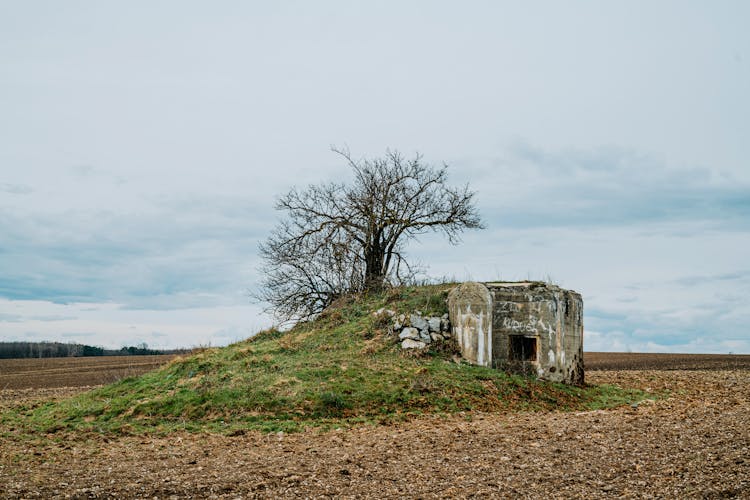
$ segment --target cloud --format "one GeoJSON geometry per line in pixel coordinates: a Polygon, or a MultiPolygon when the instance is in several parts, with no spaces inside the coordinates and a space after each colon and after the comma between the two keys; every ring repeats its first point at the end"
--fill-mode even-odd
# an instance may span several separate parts
{"type": "MultiPolygon", "coordinates": [[[[654,349],[684,351],[700,347],[714,352],[737,351],[746,343],[742,328],[750,318],[742,300],[750,291],[743,249],[747,246],[748,185],[711,168],[677,168],[632,150],[612,148],[552,151],[518,144],[493,163],[453,163],[478,192],[478,200],[488,224],[487,231],[466,233],[464,244],[450,248],[439,235],[425,236],[408,247],[415,258],[430,266],[430,273],[469,279],[545,279],[548,275],[586,295],[587,349],[625,350],[654,349]]],[[[42,307],[30,314],[11,309],[1,318],[16,336],[23,334],[21,321],[40,321],[31,328],[57,339],[60,332],[97,332],[112,345],[157,341],[166,346],[219,345],[249,337],[268,321],[249,305],[244,291],[256,283],[257,244],[273,226],[272,194],[238,186],[227,190],[164,190],[169,180],[131,177],[121,186],[103,169],[85,168],[61,178],[42,180],[28,196],[12,197],[0,210],[0,298],[57,303],[59,308],[42,307]],[[218,312],[232,306],[248,311],[239,322],[218,312]],[[209,310],[215,315],[197,325],[195,319],[209,310]]]]}
{"type": "Polygon", "coordinates": [[[745,299],[750,290],[750,284],[746,282],[738,285],[726,280],[704,280],[681,279],[663,283],[628,301],[593,299],[585,309],[585,325],[586,331],[585,350],[594,351],[670,352],[703,352],[707,353],[750,352],[750,334],[745,327],[750,321],[750,308],[745,299]],[[723,294],[728,288],[729,295],[723,294]]]}
{"type": "Polygon", "coordinates": [[[238,342],[249,338],[257,334],[260,328],[233,325],[219,330],[214,333],[212,337],[219,339],[221,343],[225,344],[229,342],[238,342]]]}
{"type": "Polygon", "coordinates": [[[75,175],[81,177],[85,177],[93,175],[97,172],[96,166],[80,164],[78,165],[74,165],[70,167],[70,171],[75,175]]]}
{"type": "Polygon", "coordinates": [[[147,308],[194,307],[204,300],[212,304],[234,300],[235,291],[252,286],[256,264],[255,249],[269,222],[270,207],[264,209],[252,202],[235,197],[193,196],[151,204],[146,213],[77,210],[58,214],[0,211],[0,233],[5,234],[0,244],[0,276],[0,296],[13,299],[47,300],[59,303],[117,301],[128,307],[147,308]]]}
{"type": "Polygon", "coordinates": [[[538,227],[598,227],[629,226],[652,223],[689,221],[695,225],[695,232],[711,228],[740,231],[750,229],[750,183],[715,169],[668,165],[656,158],[627,148],[602,147],[597,149],[549,151],[523,143],[517,143],[508,150],[505,156],[484,167],[475,165],[472,169],[480,180],[474,184],[481,187],[480,200],[487,210],[490,225],[499,224],[505,227],[525,228],[538,227]]]}
{"type": "Polygon", "coordinates": [[[6,341],[12,341],[16,340],[23,341],[23,340],[30,341],[48,341],[50,340],[49,336],[45,333],[41,332],[30,331],[26,331],[18,337],[11,336],[4,339],[6,341]]]}
{"type": "Polygon", "coordinates": [[[588,329],[585,334],[585,352],[636,352],[659,353],[704,353],[723,354],[732,353],[736,354],[745,353],[750,353],[750,339],[725,339],[719,336],[710,336],[703,335],[692,338],[680,343],[663,342],[658,339],[650,339],[646,338],[634,339],[625,332],[620,331],[602,332],[588,329]]]}
{"type": "Polygon", "coordinates": [[[147,342],[154,347],[164,348],[185,347],[200,345],[224,345],[230,341],[242,339],[270,325],[271,320],[262,314],[260,308],[240,299],[233,305],[215,305],[202,303],[195,307],[133,310],[116,303],[77,303],[61,304],[45,301],[9,300],[0,298],[0,311],[14,312],[20,321],[4,323],[0,331],[1,340],[27,339],[30,331],[40,340],[59,341],[76,341],[113,348],[147,342]],[[95,333],[97,337],[92,340],[90,333],[95,333]]]}
{"type": "Polygon", "coordinates": [[[688,287],[710,283],[721,282],[729,283],[734,282],[746,282],[750,281],[750,271],[747,270],[733,272],[709,275],[695,275],[682,277],[674,281],[677,284],[688,287]]]}
{"type": "Polygon", "coordinates": [[[11,194],[20,195],[29,194],[33,192],[33,189],[29,186],[21,184],[0,183],[0,192],[3,192],[11,194]]]}
{"type": "Polygon", "coordinates": [[[77,316],[57,315],[36,315],[28,318],[29,319],[35,321],[51,322],[75,320],[79,318],[77,316]]]}

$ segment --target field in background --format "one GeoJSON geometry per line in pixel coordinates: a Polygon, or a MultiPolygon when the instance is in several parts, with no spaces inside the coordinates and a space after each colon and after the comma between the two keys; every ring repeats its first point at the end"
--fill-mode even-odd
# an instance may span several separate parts
{"type": "MultiPolygon", "coordinates": [[[[177,355],[156,355],[152,356],[114,356],[25,359],[0,359],[0,389],[20,389],[74,387],[84,387],[108,384],[123,378],[138,375],[154,369],[173,359],[177,355]]],[[[750,370],[750,355],[656,354],[632,353],[607,353],[585,352],[584,356],[585,370],[750,370]]]]}
{"type": "Polygon", "coordinates": [[[115,356],[48,358],[0,359],[0,389],[18,389],[76,387],[101,385],[111,383],[123,378],[138,375],[154,369],[173,359],[177,355],[146,355],[142,356],[115,356]]]}
{"type": "Polygon", "coordinates": [[[698,354],[628,353],[610,353],[584,352],[585,370],[750,370],[750,355],[698,354]]]}

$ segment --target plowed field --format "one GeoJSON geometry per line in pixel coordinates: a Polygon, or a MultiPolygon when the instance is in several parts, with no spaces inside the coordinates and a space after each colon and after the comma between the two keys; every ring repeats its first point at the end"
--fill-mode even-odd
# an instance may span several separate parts
{"type": "MultiPolygon", "coordinates": [[[[164,437],[109,437],[92,434],[71,434],[59,443],[44,435],[31,439],[18,437],[15,430],[1,427],[0,468],[0,497],[17,498],[186,498],[405,498],[474,497],[587,498],[620,497],[631,498],[750,498],[750,357],[685,357],[670,355],[586,354],[588,383],[615,384],[651,391],[670,390],[671,397],[605,411],[457,415],[449,418],[429,417],[395,426],[365,427],[324,433],[313,431],[294,435],[249,433],[232,437],[207,434],[175,434],[164,437]]],[[[63,397],[86,388],[0,390],[0,409],[63,397]]]]}
{"type": "Polygon", "coordinates": [[[153,356],[117,356],[23,359],[0,359],[0,389],[50,388],[63,387],[74,387],[100,385],[111,383],[125,377],[137,375],[156,368],[172,359],[175,355],[155,355],[153,356]]]}
{"type": "Polygon", "coordinates": [[[750,355],[685,354],[620,353],[608,353],[586,352],[584,356],[586,370],[717,370],[750,370],[750,355]]]}

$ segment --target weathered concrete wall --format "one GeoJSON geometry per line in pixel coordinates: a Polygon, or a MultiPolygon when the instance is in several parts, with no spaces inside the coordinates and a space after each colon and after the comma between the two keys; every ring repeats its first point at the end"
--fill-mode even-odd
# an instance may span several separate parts
{"type": "Polygon", "coordinates": [[[580,384],[584,382],[583,357],[583,302],[580,294],[541,282],[465,283],[456,288],[449,296],[449,309],[454,330],[461,346],[466,346],[469,356],[463,355],[468,361],[511,371],[533,373],[544,379],[562,382],[580,384]],[[482,332],[489,331],[491,339],[483,343],[490,346],[489,364],[484,357],[481,364],[470,356],[479,340],[474,340],[471,320],[466,314],[469,309],[476,314],[481,302],[484,311],[491,310],[491,323],[488,328],[483,324],[482,332]],[[457,321],[464,322],[461,334],[467,337],[464,341],[460,341],[457,321]]]}
{"type": "Polygon", "coordinates": [[[462,357],[472,363],[484,366],[491,366],[492,358],[492,297],[487,287],[479,283],[467,282],[456,287],[449,293],[448,300],[449,312],[453,335],[456,339],[460,348],[462,357]]]}
{"type": "Polygon", "coordinates": [[[507,367],[517,370],[534,370],[540,378],[555,381],[580,384],[584,381],[582,348],[583,344],[583,302],[579,293],[543,283],[535,282],[515,283],[485,283],[493,299],[493,367],[507,367]],[[519,359],[511,344],[515,341],[517,346],[524,343],[519,337],[527,338],[526,345],[535,344],[536,352],[524,359],[519,359]]]}

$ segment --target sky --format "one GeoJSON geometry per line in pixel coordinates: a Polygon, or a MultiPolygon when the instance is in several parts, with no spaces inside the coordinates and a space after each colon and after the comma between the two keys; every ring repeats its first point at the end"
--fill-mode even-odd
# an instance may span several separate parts
{"type": "Polygon", "coordinates": [[[409,256],[423,264],[429,277],[463,280],[551,280],[584,295],[585,351],[750,353],[750,29],[750,4],[744,1],[399,2],[97,1],[0,1],[0,340],[77,342],[114,348],[143,343],[159,348],[223,345],[246,338],[273,321],[247,294],[260,283],[258,247],[280,218],[273,201],[294,186],[351,179],[350,171],[330,146],[348,147],[356,158],[374,158],[393,148],[409,156],[419,152],[430,165],[447,164],[450,184],[472,186],[486,230],[465,233],[461,244],[453,246],[439,236],[427,235],[409,245],[409,256]]]}

